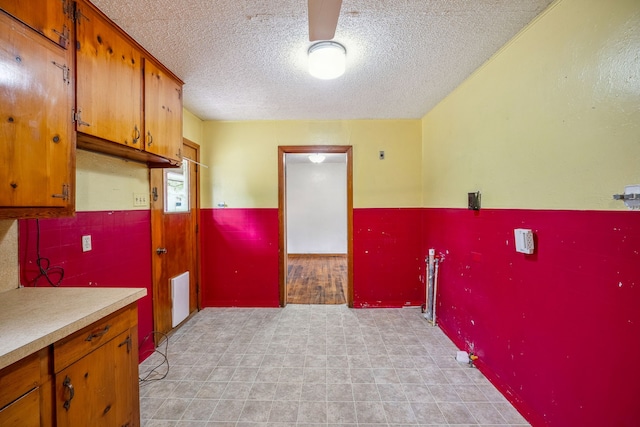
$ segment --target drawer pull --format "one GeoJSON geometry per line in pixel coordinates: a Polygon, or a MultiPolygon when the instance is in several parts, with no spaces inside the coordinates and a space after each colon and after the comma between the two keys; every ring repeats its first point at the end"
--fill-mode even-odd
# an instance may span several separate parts
{"type": "Polygon", "coordinates": [[[63,382],[63,386],[68,393],[69,397],[65,401],[63,405],[64,409],[68,411],[70,407],[71,400],[74,398],[75,392],[73,385],[71,383],[71,379],[67,376],[65,376],[65,378],[63,382]]]}
{"type": "Polygon", "coordinates": [[[103,330],[89,335],[88,334],[87,338],[84,340],[90,342],[94,339],[99,338],[106,334],[109,330],[111,326],[112,325],[106,325],[103,330]]]}

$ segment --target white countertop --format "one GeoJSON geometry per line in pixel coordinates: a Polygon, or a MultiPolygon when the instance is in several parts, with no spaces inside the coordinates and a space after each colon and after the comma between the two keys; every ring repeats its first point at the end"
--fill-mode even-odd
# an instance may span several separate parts
{"type": "Polygon", "coordinates": [[[20,288],[0,293],[0,369],[5,367],[83,328],[147,295],[146,288],[51,288],[20,288]]]}

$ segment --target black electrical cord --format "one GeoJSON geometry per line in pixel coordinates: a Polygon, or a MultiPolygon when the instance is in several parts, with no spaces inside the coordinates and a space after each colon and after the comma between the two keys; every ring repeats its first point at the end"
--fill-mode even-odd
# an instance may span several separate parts
{"type": "Polygon", "coordinates": [[[35,287],[38,281],[43,276],[49,284],[54,287],[58,287],[61,283],[64,276],[64,269],[58,266],[50,267],[50,260],[47,258],[41,257],[40,252],[40,230],[39,219],[36,219],[37,232],[36,241],[36,264],[39,270],[39,274],[33,281],[35,287]],[[59,274],[59,279],[55,282],[51,279],[50,274],[59,274]]]}
{"type": "Polygon", "coordinates": [[[160,363],[153,367],[148,371],[142,374],[139,379],[140,386],[147,384],[154,381],[158,381],[166,378],[169,372],[168,347],[169,339],[166,334],[158,331],[152,331],[146,335],[138,347],[140,350],[150,338],[156,334],[162,335],[164,337],[164,341],[158,348],[154,348],[149,357],[151,357],[156,353],[160,354],[161,358],[160,363]],[[165,365],[166,363],[166,370],[164,373],[158,372],[158,369],[165,365]],[[164,344],[164,352],[158,349],[164,344]]]}

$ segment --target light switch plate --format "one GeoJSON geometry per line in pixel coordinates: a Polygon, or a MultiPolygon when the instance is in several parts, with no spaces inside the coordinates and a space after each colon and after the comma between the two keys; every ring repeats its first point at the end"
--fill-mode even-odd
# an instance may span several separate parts
{"type": "Polygon", "coordinates": [[[83,235],[82,238],[82,248],[83,252],[91,251],[92,249],[91,235],[83,235]]]}
{"type": "Polygon", "coordinates": [[[136,207],[144,207],[148,206],[148,195],[144,193],[134,193],[133,196],[133,206],[136,207]]]}

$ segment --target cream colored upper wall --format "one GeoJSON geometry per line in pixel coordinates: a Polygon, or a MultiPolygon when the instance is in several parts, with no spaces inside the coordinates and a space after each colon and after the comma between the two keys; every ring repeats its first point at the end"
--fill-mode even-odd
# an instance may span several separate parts
{"type": "Polygon", "coordinates": [[[130,210],[149,209],[149,205],[138,207],[133,207],[134,193],[150,194],[148,169],[145,164],[82,150],[77,150],[76,179],[76,208],[77,212],[90,211],[119,210],[130,210]]]}
{"type": "MultiPolygon", "coordinates": [[[[77,189],[76,198],[76,208],[77,212],[90,211],[115,210],[144,210],[150,208],[149,204],[139,207],[133,207],[133,201],[134,193],[150,194],[149,171],[145,164],[78,149],[77,156],[76,185],[77,189]]],[[[201,144],[202,138],[203,122],[187,110],[183,110],[183,136],[196,143],[201,144]]]]}
{"type": "Polygon", "coordinates": [[[561,0],[552,6],[450,95],[423,118],[423,198],[426,207],[466,207],[468,192],[481,190],[483,207],[553,209],[624,209],[623,203],[612,200],[612,194],[621,192],[625,184],[640,183],[640,2],[636,0],[561,0]]]}
{"type": "Polygon", "coordinates": [[[0,292],[17,288],[19,284],[18,249],[18,222],[15,220],[2,220],[0,223],[0,292]]]}
{"type": "Polygon", "coordinates": [[[419,120],[356,120],[352,121],[288,121],[204,122],[204,139],[201,149],[201,161],[211,167],[201,170],[202,189],[201,196],[202,207],[209,208],[224,202],[231,208],[255,207],[260,208],[275,208],[278,204],[278,146],[303,145],[353,145],[353,167],[354,207],[417,207],[421,205],[421,133],[419,120]],[[378,152],[385,150],[386,160],[378,160],[378,152]]]}
{"type": "Polygon", "coordinates": [[[203,139],[203,121],[193,114],[187,110],[183,108],[183,137],[189,140],[198,144],[201,144],[203,139]]]}

